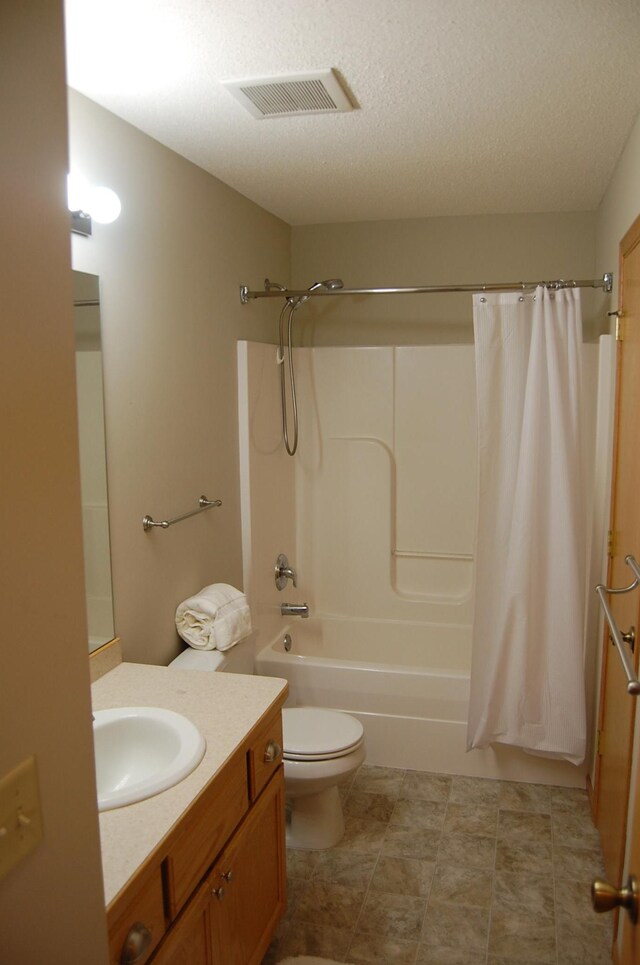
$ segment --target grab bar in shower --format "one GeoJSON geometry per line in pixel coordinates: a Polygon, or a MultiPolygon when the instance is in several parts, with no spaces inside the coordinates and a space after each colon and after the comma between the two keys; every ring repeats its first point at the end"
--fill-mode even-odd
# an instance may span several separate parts
{"type": "Polygon", "coordinates": [[[597,585],[595,589],[598,596],[608,624],[613,643],[616,647],[621,660],[624,671],[628,681],[627,692],[634,697],[640,695],[640,680],[636,677],[631,657],[624,644],[634,640],[633,628],[629,633],[622,633],[617,625],[605,594],[622,594],[630,592],[640,586],[640,566],[632,555],[627,555],[624,561],[631,569],[635,577],[634,581],[628,586],[620,588],[608,587],[602,584],[597,585]]]}
{"type": "Polygon", "coordinates": [[[198,508],[189,512],[179,515],[169,520],[155,521],[149,515],[145,515],[142,521],[143,529],[146,531],[154,527],[159,527],[163,529],[167,529],[175,523],[200,513],[208,509],[221,506],[223,501],[219,499],[209,500],[206,496],[202,495],[198,501],[198,508]]]}

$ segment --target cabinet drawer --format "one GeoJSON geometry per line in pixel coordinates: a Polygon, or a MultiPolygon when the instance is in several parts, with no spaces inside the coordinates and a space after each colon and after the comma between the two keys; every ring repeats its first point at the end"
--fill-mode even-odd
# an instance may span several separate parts
{"type": "Polygon", "coordinates": [[[145,949],[140,958],[136,960],[136,965],[141,965],[148,960],[165,932],[165,921],[161,873],[160,868],[156,868],[152,875],[128,898],[124,907],[117,915],[114,921],[109,921],[109,960],[112,965],[120,965],[124,946],[132,929],[138,929],[141,948],[145,949]],[[149,932],[150,938],[146,935],[145,929],[149,932]]]}
{"type": "Polygon", "coordinates": [[[173,842],[165,863],[167,875],[168,904],[171,918],[175,917],[247,811],[249,806],[245,755],[240,749],[208,786],[191,809],[184,823],[184,830],[173,842]]]}
{"type": "Polygon", "coordinates": [[[282,761],[283,734],[281,713],[279,709],[276,713],[269,716],[259,727],[251,742],[248,752],[250,795],[252,801],[256,800],[261,791],[282,761]]]}

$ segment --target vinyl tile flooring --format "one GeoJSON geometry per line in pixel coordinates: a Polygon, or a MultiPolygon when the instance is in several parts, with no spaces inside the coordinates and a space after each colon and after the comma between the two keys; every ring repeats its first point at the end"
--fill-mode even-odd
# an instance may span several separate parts
{"type": "Polygon", "coordinates": [[[288,908],[262,965],[274,965],[288,956],[315,955],[354,965],[604,965],[611,961],[611,915],[595,915],[590,906],[589,890],[592,877],[603,873],[598,835],[591,820],[586,793],[582,790],[443,775],[363,765],[342,792],[347,833],[335,848],[325,851],[288,851],[288,908]]]}

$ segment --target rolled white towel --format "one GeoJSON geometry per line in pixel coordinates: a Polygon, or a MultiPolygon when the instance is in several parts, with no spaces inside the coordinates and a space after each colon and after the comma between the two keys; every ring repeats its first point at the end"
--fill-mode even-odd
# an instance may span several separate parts
{"type": "Polygon", "coordinates": [[[231,585],[220,583],[205,587],[197,594],[180,603],[176,611],[175,620],[178,633],[191,647],[201,650],[227,650],[251,633],[252,629],[250,610],[245,595],[231,585]]]}

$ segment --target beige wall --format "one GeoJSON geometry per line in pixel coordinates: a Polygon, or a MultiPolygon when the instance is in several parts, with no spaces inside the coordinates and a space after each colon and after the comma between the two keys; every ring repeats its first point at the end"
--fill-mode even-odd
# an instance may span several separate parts
{"type": "Polygon", "coordinates": [[[95,225],[92,239],[73,238],[73,267],[100,275],[105,384],[109,489],[116,633],[122,636],[125,660],[166,664],[179,650],[173,615],[178,602],[217,580],[242,586],[236,371],[236,341],[244,337],[263,342],[274,338],[277,316],[273,303],[257,302],[242,307],[238,292],[240,284],[261,285],[265,274],[287,283],[290,259],[290,228],[202,170],[75,92],[70,93],[70,141],[72,166],[95,183],[106,183],[119,193],[123,207],[121,217],[110,226],[95,225]],[[162,531],[143,532],[141,521],[145,512],[159,520],[191,510],[201,494],[223,499],[223,506],[162,531]]]}
{"type": "MultiPolygon", "coordinates": [[[[592,211],[552,214],[494,215],[302,226],[293,228],[292,284],[303,289],[316,280],[342,276],[346,287],[379,287],[535,280],[561,277],[592,278],[595,256],[595,216],[592,211]]],[[[470,294],[444,294],[315,300],[307,304],[295,315],[300,344],[332,345],[381,344],[422,344],[436,342],[472,342],[470,294]]],[[[592,336],[602,317],[603,298],[591,293],[583,293],[587,337],[592,336]]]]}
{"type": "Polygon", "coordinates": [[[606,192],[598,209],[596,225],[596,263],[598,271],[603,264],[610,264],[616,275],[611,308],[616,306],[619,245],[622,238],[640,212],[640,114],[626,143],[606,192]]]}
{"type": "Polygon", "coordinates": [[[0,957],[3,962],[30,965],[107,962],[106,941],[95,792],[83,586],[83,575],[68,219],[65,209],[66,129],[62,4],[45,0],[0,5],[0,59],[3,69],[0,234],[0,288],[2,292],[0,410],[2,573],[2,666],[0,676],[0,777],[29,755],[36,755],[44,825],[44,841],[0,882],[0,957]]]}

